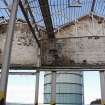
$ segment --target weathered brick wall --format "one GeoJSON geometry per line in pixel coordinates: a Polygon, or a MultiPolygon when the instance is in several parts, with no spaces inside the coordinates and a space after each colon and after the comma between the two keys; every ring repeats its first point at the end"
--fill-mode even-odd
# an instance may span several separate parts
{"type": "Polygon", "coordinates": [[[94,18],[92,22],[91,18],[88,16],[85,17],[77,22],[77,23],[65,26],[60,29],[59,32],[56,32],[56,44],[58,52],[58,56],[55,62],[51,61],[51,56],[49,56],[48,51],[48,45],[47,40],[45,40],[44,45],[44,47],[46,42],[47,48],[42,52],[45,52],[44,60],[43,65],[51,65],[55,64],[55,66],[62,66],[67,65],[65,66],[76,65],[101,65],[105,64],[105,23],[100,21],[100,18],[94,18]]]}
{"type": "MultiPolygon", "coordinates": [[[[31,66],[36,66],[38,62],[37,63],[38,59],[38,50],[37,45],[29,29],[27,24],[23,23],[17,23],[16,25],[14,37],[13,42],[12,52],[11,59],[11,64],[19,65],[23,65],[24,67],[24,65],[31,66]]],[[[6,30],[7,24],[2,24],[2,26],[0,28],[0,63],[2,63],[4,45],[6,38],[6,30]]]]}
{"type": "MultiPolygon", "coordinates": [[[[66,66],[75,65],[73,66],[80,65],[104,65],[105,63],[105,22],[100,21],[100,20],[99,16],[97,19],[96,16],[93,20],[93,24],[91,19],[89,16],[85,16],[85,17],[81,19],[76,23],[74,25],[74,23],[66,25],[58,30],[60,31],[55,32],[56,40],[56,47],[58,55],[55,56],[56,60],[55,60],[53,56],[51,56],[51,52],[48,50],[52,49],[49,47],[49,42],[45,31],[41,31],[40,44],[41,42],[41,64],[44,66],[49,65],[62,66],[66,66]]],[[[11,64],[19,65],[23,65],[36,66],[38,62],[38,52],[37,45],[28,27],[25,23],[24,23],[21,22],[16,24],[15,33],[13,43],[12,53],[11,60],[11,64]]],[[[4,24],[0,25],[0,65],[2,62],[3,50],[6,37],[6,30],[7,24],[4,24]]]]}

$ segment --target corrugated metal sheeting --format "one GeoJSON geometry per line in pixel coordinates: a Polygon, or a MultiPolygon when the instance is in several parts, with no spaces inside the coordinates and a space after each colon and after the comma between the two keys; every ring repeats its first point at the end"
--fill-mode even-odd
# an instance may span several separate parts
{"type": "MultiPolygon", "coordinates": [[[[58,28],[63,25],[79,18],[80,17],[85,15],[90,14],[92,8],[93,0],[79,0],[80,5],[79,7],[76,3],[77,6],[71,6],[72,4],[76,2],[78,3],[78,0],[48,0],[50,9],[51,15],[53,26],[54,28],[58,28]]],[[[28,2],[34,15],[34,17],[36,21],[37,25],[45,26],[44,23],[40,8],[38,0],[28,0],[28,2]]],[[[1,0],[0,3],[0,21],[3,20],[8,19],[10,15],[9,8],[10,10],[11,4],[13,0],[1,0]],[[6,3],[3,1],[6,1],[8,5],[7,7],[6,3]]],[[[93,11],[95,15],[102,16],[104,17],[105,15],[105,1],[103,0],[96,0],[93,11]]],[[[23,19],[24,21],[24,18],[21,11],[20,12],[20,8],[19,7],[17,15],[17,19],[23,19]]],[[[29,17],[30,19],[30,16],[29,17]]]]}

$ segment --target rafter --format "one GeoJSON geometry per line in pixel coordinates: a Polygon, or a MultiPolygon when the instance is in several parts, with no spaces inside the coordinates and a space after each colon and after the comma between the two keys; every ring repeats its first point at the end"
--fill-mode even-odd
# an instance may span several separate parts
{"type": "Polygon", "coordinates": [[[39,47],[40,47],[40,44],[35,32],[35,31],[32,26],[29,20],[28,16],[22,3],[21,0],[19,0],[19,5],[24,16],[26,20],[31,31],[39,47]]]}
{"type": "Polygon", "coordinates": [[[30,6],[28,0],[26,0],[28,11],[31,17],[33,23],[34,23],[36,31],[37,31],[39,36],[41,36],[38,28],[33,14],[30,6]]]}
{"type": "Polygon", "coordinates": [[[96,0],[93,0],[91,10],[91,12],[95,12],[94,11],[96,0]]]}
{"type": "Polygon", "coordinates": [[[11,11],[6,0],[3,0],[4,3],[7,8],[8,8],[9,12],[11,12],[11,11]]]}
{"type": "Polygon", "coordinates": [[[39,2],[40,7],[44,21],[46,28],[49,40],[50,39],[54,39],[55,38],[54,33],[54,31],[51,17],[50,10],[48,3],[48,0],[38,0],[39,2]]]}

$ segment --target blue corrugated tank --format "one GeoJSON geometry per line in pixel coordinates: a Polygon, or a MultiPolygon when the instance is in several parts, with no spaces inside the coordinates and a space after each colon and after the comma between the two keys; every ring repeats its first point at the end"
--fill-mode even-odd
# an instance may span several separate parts
{"type": "MultiPolygon", "coordinates": [[[[82,105],[83,103],[83,73],[81,72],[57,72],[56,79],[56,104],[59,105],[59,104],[62,105],[67,105],[65,104],[72,105],[82,105]]],[[[51,95],[51,74],[50,72],[46,72],[44,76],[45,76],[44,79],[44,102],[45,104],[49,104],[50,103],[51,95]]]]}

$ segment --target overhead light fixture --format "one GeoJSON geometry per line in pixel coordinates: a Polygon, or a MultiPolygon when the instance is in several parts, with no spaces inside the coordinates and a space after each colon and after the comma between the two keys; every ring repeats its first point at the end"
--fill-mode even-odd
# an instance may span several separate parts
{"type": "Polygon", "coordinates": [[[79,0],[68,0],[68,7],[81,7],[82,5],[81,1],[79,0]]]}

